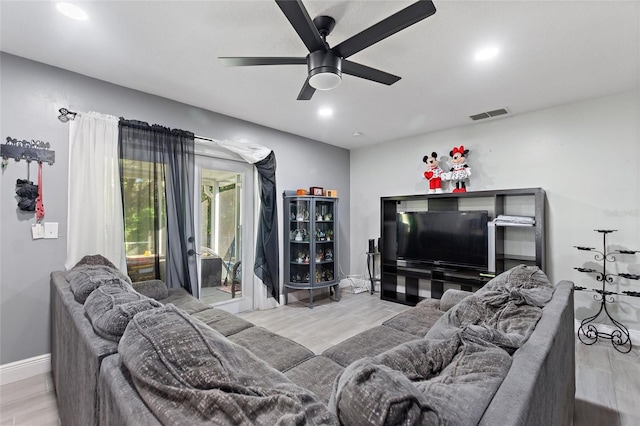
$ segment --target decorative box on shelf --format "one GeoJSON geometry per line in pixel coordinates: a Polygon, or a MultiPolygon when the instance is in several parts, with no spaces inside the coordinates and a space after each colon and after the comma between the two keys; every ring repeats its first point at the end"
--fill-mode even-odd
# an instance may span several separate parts
{"type": "Polygon", "coordinates": [[[324,189],[321,187],[311,187],[309,191],[309,195],[318,196],[324,196],[324,189]]]}

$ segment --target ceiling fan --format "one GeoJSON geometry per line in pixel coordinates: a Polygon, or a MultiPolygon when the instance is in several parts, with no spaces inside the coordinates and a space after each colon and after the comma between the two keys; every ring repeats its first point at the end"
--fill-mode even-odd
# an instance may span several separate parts
{"type": "Polygon", "coordinates": [[[418,1],[372,26],[331,48],[325,39],[335,27],[335,20],[328,16],[319,16],[311,20],[301,0],[275,0],[310,52],[306,57],[218,57],[227,66],[286,65],[308,65],[308,76],[297,98],[299,100],[310,100],[316,90],[329,90],[338,86],[342,78],[342,73],[388,85],[395,84],[401,77],[347,60],[352,55],[434,14],[436,10],[432,1],[426,0],[418,1]]]}

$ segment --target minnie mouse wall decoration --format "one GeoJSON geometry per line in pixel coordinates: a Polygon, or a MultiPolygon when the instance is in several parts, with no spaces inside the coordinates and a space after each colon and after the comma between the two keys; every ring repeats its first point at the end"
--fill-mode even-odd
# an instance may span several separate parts
{"type": "Polygon", "coordinates": [[[428,170],[424,172],[424,176],[429,182],[429,189],[428,193],[442,193],[441,185],[442,179],[441,174],[442,176],[443,170],[439,166],[439,162],[437,159],[437,153],[432,151],[431,155],[425,155],[423,158],[423,162],[428,166],[428,170]]]}
{"type": "Polygon", "coordinates": [[[466,158],[469,151],[462,146],[458,147],[454,147],[450,153],[452,166],[449,173],[447,173],[447,180],[455,181],[456,188],[451,192],[466,192],[465,180],[471,175],[471,170],[466,163],[466,158]]]}

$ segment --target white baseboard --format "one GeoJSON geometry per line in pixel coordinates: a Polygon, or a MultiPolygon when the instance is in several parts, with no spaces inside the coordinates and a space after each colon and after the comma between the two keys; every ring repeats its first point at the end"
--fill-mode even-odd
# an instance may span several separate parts
{"type": "MultiPolygon", "coordinates": [[[[632,344],[640,345],[640,330],[629,329],[629,333],[632,344]]],[[[610,333],[617,329],[611,325],[595,323],[593,324],[597,326],[598,330],[608,333],[610,333]]],[[[578,320],[574,320],[574,331],[577,333],[581,323],[582,322],[578,320]]]]}
{"type": "Polygon", "coordinates": [[[51,371],[51,353],[42,355],[2,365],[0,365],[0,385],[3,385],[35,376],[47,373],[51,371]]]}

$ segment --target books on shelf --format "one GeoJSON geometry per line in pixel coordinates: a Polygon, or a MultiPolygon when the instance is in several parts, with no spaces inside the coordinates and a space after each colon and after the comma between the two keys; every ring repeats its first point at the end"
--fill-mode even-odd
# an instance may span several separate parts
{"type": "Polygon", "coordinates": [[[518,216],[502,215],[498,215],[493,221],[496,226],[535,226],[535,218],[526,216],[518,216]]]}

